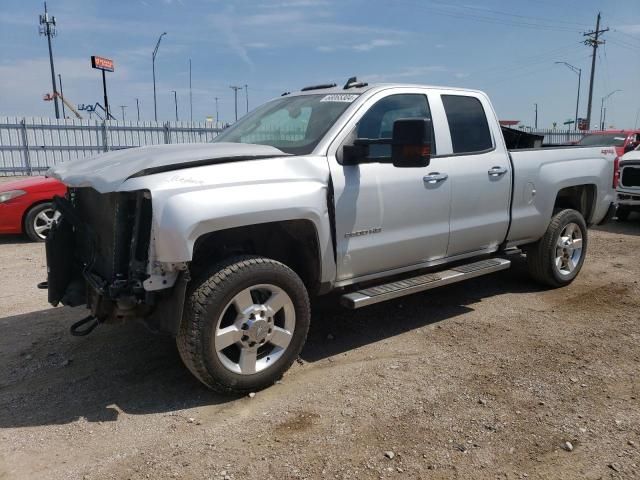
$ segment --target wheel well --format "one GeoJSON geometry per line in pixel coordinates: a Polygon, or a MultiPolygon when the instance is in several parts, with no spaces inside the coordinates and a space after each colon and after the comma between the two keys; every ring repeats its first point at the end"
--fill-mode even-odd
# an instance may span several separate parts
{"type": "Polygon", "coordinates": [[[570,208],[576,210],[581,213],[587,223],[592,215],[594,204],[595,206],[596,189],[596,185],[579,185],[577,186],[567,187],[560,190],[557,195],[554,206],[554,209],[570,208]]]}
{"type": "Polygon", "coordinates": [[[26,218],[30,211],[34,208],[42,204],[50,203],[53,201],[50,199],[44,199],[35,202],[25,209],[24,213],[23,213],[21,221],[21,225],[23,233],[26,232],[26,218]]]}
{"type": "Polygon", "coordinates": [[[195,243],[193,257],[190,268],[192,276],[196,277],[212,263],[231,255],[242,254],[253,254],[262,256],[282,262],[296,272],[305,284],[308,290],[313,293],[317,292],[320,284],[320,248],[316,229],[312,222],[307,220],[292,220],[260,224],[238,227],[210,233],[199,237],[195,243]]]}

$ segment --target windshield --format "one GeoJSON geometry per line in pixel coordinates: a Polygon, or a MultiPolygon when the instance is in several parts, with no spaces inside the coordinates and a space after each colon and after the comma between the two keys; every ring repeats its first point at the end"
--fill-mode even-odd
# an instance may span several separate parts
{"type": "Polygon", "coordinates": [[[311,153],[328,130],[345,110],[359,96],[356,94],[320,94],[279,98],[263,105],[240,120],[234,125],[215,138],[212,142],[226,142],[267,145],[275,147],[286,153],[302,155],[311,153]]]}
{"type": "Polygon", "coordinates": [[[624,134],[594,134],[585,136],[576,144],[586,146],[609,146],[620,147],[624,146],[625,141],[626,137],[624,134]]]}

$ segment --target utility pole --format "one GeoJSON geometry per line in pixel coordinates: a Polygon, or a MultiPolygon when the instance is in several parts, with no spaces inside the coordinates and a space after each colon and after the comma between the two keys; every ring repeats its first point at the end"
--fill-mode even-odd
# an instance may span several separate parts
{"type": "Polygon", "coordinates": [[[152,61],[153,83],[154,107],[154,118],[157,123],[157,113],[156,90],[155,66],[155,61],[160,43],[163,36],[167,34],[165,31],[159,37],[156,45],[153,51],[152,56],[152,61]]]}
{"type": "Polygon", "coordinates": [[[51,38],[56,35],[56,21],[54,16],[49,16],[48,14],[46,2],[44,2],[44,6],[45,12],[39,16],[39,21],[40,25],[39,34],[47,37],[49,54],[53,94],[55,113],[56,119],[60,118],[57,94],[56,82],[52,48],[51,38]]]}
{"type": "Polygon", "coordinates": [[[578,86],[577,95],[576,108],[575,115],[574,130],[578,130],[578,125],[579,103],[580,97],[581,79],[581,75],[582,69],[576,67],[566,62],[563,61],[554,63],[558,64],[564,64],[575,73],[578,75],[578,86]]]}
{"type": "Polygon", "coordinates": [[[246,83],[244,86],[245,91],[246,105],[246,113],[250,112],[249,111],[249,107],[248,92],[248,86],[246,83]]]}
{"type": "Polygon", "coordinates": [[[238,113],[237,94],[238,90],[240,90],[244,87],[238,86],[230,86],[230,88],[234,90],[234,94],[235,112],[235,121],[239,120],[238,119],[238,113]]]}
{"type": "Polygon", "coordinates": [[[218,103],[219,97],[215,97],[215,102],[216,120],[216,128],[219,121],[218,108],[218,103]]]}
{"type": "Polygon", "coordinates": [[[192,62],[190,57],[189,62],[189,87],[190,107],[190,121],[193,122],[193,112],[192,91],[192,62]]]}
{"type": "Polygon", "coordinates": [[[129,107],[126,105],[120,105],[120,107],[122,111],[122,120],[125,121],[125,108],[129,107]]]}
{"type": "Polygon", "coordinates": [[[62,109],[62,118],[65,119],[66,117],[64,98],[62,83],[61,75],[59,74],[58,73],[58,78],[59,82],[60,92],[59,91],[62,101],[61,100],[62,109]]]}
{"type": "Polygon", "coordinates": [[[134,99],[136,100],[137,116],[137,121],[140,122],[140,113],[139,100],[138,98],[134,99]]]}
{"type": "Polygon", "coordinates": [[[535,111],[535,120],[534,127],[537,131],[538,127],[538,104],[536,103],[534,103],[535,111]]]}
{"type": "Polygon", "coordinates": [[[177,91],[173,90],[174,97],[175,111],[175,120],[178,121],[178,112],[177,95],[177,91]]]}
{"type": "Polygon", "coordinates": [[[592,48],[592,58],[590,78],[589,93],[587,115],[587,128],[591,129],[591,120],[592,104],[594,81],[595,75],[596,57],[598,46],[605,43],[605,41],[600,39],[600,35],[610,30],[608,28],[600,30],[601,13],[599,12],[597,16],[596,27],[594,31],[584,33],[583,36],[588,37],[584,42],[584,44],[592,48]]]}

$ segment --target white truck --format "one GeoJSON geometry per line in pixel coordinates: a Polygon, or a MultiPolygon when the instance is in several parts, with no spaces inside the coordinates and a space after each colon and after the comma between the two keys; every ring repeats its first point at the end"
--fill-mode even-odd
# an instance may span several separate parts
{"type": "Polygon", "coordinates": [[[621,158],[619,166],[620,169],[619,182],[617,186],[617,198],[618,208],[616,216],[621,221],[627,220],[630,214],[635,211],[640,213],[640,146],[634,150],[627,153],[621,158]]]}
{"type": "Polygon", "coordinates": [[[69,186],[67,197],[55,199],[61,214],[47,241],[49,301],[54,305],[88,306],[90,315],[72,327],[72,334],[85,335],[98,324],[143,319],[151,329],[176,335],[180,355],[191,372],[208,387],[224,392],[249,392],[269,386],[282,376],[302,350],[310,323],[310,297],[338,291],[343,306],[354,309],[509,268],[508,252],[524,250],[533,278],[554,288],[569,284],[580,271],[587,252],[588,225],[603,222],[614,213],[614,149],[570,147],[508,151],[493,107],[484,92],[463,89],[395,84],[369,86],[352,78],[344,87],[317,85],[273,100],[244,117],[209,144],[152,146],[108,153],[93,158],[60,164],[47,173],[69,186]]]}

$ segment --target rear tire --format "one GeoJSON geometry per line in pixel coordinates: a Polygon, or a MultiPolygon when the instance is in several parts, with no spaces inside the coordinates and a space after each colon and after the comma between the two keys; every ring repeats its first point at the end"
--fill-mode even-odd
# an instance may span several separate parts
{"type": "Polygon", "coordinates": [[[35,205],[26,213],[24,224],[24,232],[33,242],[44,242],[51,228],[55,211],[52,203],[47,202],[35,205]]]}
{"type": "Polygon", "coordinates": [[[618,207],[616,214],[616,218],[620,221],[627,221],[631,212],[629,209],[622,207],[618,207]]]}
{"type": "Polygon", "coordinates": [[[583,217],[577,210],[565,209],[555,213],[543,237],[527,250],[527,262],[530,275],[538,282],[555,288],[567,285],[573,281],[581,269],[586,255],[588,243],[586,222],[583,217]]]}
{"type": "Polygon", "coordinates": [[[307,290],[298,275],[282,263],[267,258],[248,256],[236,256],[216,264],[199,280],[194,281],[187,299],[180,329],[176,339],[180,355],[187,368],[206,386],[216,391],[227,394],[243,394],[264,389],[279,380],[297,358],[305,342],[310,322],[310,308],[307,290]]]}

